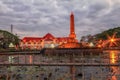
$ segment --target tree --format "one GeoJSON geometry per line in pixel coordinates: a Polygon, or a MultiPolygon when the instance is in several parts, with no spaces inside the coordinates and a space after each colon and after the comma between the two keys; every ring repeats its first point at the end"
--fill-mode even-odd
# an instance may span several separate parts
{"type": "Polygon", "coordinates": [[[0,29],[0,34],[2,34],[2,38],[0,38],[0,46],[3,46],[0,48],[4,48],[4,49],[8,48],[9,44],[12,43],[15,45],[19,45],[19,40],[21,39],[17,38],[19,37],[7,31],[1,30],[0,29]]]}

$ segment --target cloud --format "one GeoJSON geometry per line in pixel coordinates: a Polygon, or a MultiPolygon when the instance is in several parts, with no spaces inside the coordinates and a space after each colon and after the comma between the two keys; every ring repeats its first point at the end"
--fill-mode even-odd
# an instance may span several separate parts
{"type": "Polygon", "coordinates": [[[10,8],[5,4],[1,1],[0,2],[0,13],[7,13],[12,11],[12,9],[10,8]]]}
{"type": "Polygon", "coordinates": [[[68,36],[69,34],[69,26],[70,20],[69,16],[72,10],[74,12],[75,18],[75,26],[77,37],[79,40],[81,36],[89,34],[95,34],[102,31],[115,27],[120,26],[119,19],[120,13],[119,15],[120,9],[120,0],[91,0],[67,0],[1,0],[0,3],[0,29],[2,29],[10,31],[10,25],[13,24],[14,26],[14,33],[17,33],[20,37],[21,38],[25,36],[43,36],[47,33],[49,32],[56,36],[68,36]]]}

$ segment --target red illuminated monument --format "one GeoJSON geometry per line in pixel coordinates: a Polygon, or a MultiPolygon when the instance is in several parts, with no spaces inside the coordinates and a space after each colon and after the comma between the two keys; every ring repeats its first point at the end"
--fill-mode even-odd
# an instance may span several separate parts
{"type": "Polygon", "coordinates": [[[78,39],[77,41],[75,31],[74,20],[74,16],[73,11],[70,16],[70,28],[69,41],[68,42],[63,44],[58,47],[63,48],[79,48],[80,46],[78,43],[78,39]]]}
{"type": "Polygon", "coordinates": [[[74,18],[73,11],[70,16],[70,32],[69,36],[70,38],[74,38],[75,40],[76,37],[74,24],[74,18]]]}

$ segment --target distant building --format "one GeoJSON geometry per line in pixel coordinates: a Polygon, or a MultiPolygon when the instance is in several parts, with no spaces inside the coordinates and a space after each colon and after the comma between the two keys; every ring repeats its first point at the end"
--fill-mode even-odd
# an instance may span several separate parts
{"type": "Polygon", "coordinates": [[[49,33],[48,32],[45,36],[41,37],[24,37],[20,43],[20,47],[24,49],[26,48],[35,49],[48,48],[53,48],[58,46],[59,45],[64,44],[62,43],[67,43],[69,39],[69,37],[56,37],[49,33]]]}
{"type": "Polygon", "coordinates": [[[21,40],[20,45],[21,48],[26,49],[26,48],[33,49],[49,48],[59,47],[60,48],[76,48],[77,47],[78,48],[79,47],[78,40],[77,41],[75,32],[74,21],[74,17],[73,13],[71,13],[70,18],[70,32],[69,37],[56,37],[51,34],[52,33],[47,33],[45,36],[41,37],[25,37],[21,40]]]}

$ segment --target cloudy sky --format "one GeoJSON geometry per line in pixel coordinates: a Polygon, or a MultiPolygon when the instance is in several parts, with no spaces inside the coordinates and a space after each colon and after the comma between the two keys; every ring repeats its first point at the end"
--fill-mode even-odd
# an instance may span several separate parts
{"type": "Polygon", "coordinates": [[[100,33],[99,32],[112,28],[120,26],[120,0],[0,0],[0,29],[10,31],[10,26],[12,23],[14,27],[13,31],[16,35],[17,34],[22,38],[25,36],[44,36],[47,32],[51,33],[55,36],[60,36],[60,37],[64,36],[68,36],[69,32],[69,16],[71,12],[73,12],[75,17],[75,28],[78,40],[81,36],[85,35],[90,34],[100,33]]]}

